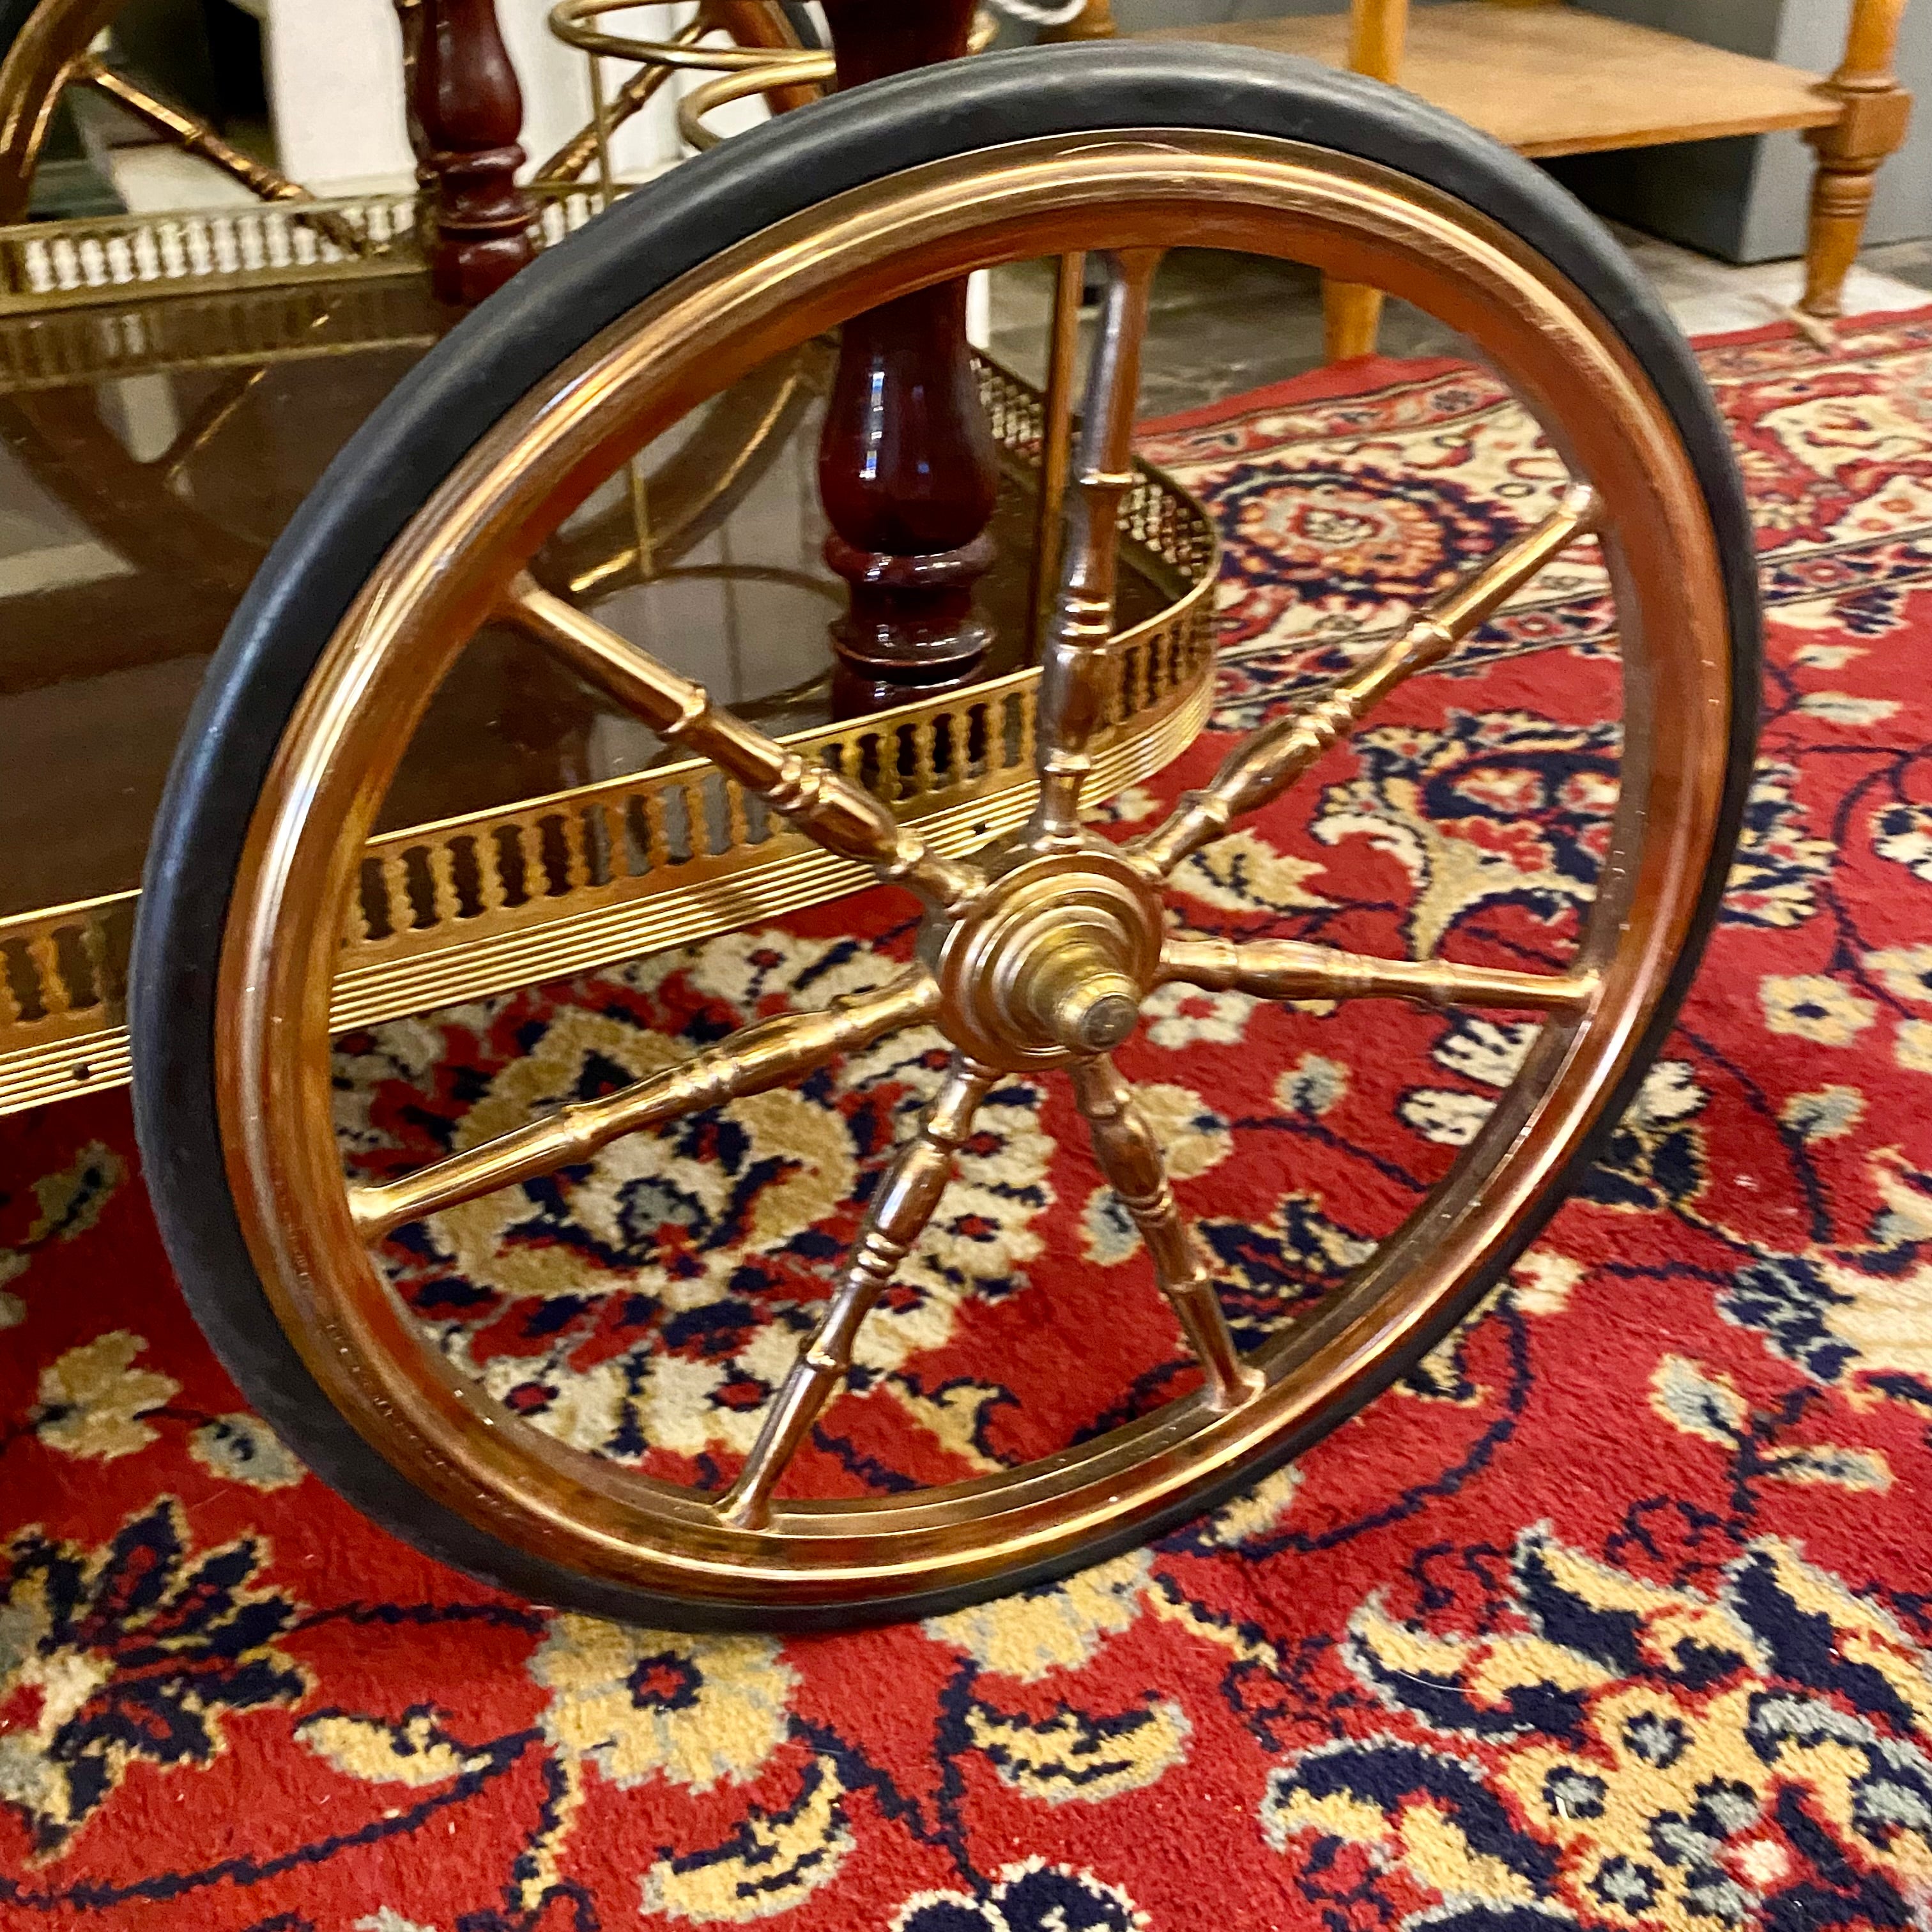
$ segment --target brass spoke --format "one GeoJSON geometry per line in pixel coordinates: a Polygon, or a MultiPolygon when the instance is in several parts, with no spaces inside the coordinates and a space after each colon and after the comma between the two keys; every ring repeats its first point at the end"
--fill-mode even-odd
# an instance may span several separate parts
{"type": "Polygon", "coordinates": [[[1205,790],[1186,794],[1164,823],[1128,848],[1138,865],[1152,876],[1164,878],[1192,854],[1221,836],[1237,816],[1270,803],[1348,733],[1362,717],[1409,676],[1438,662],[1574,542],[1595,530],[1601,506],[1589,487],[1579,484],[1567,492],[1557,510],[1438,598],[1383,650],[1306,710],[1288,715],[1256,732],[1232,753],[1205,790]]]}
{"type": "Polygon", "coordinates": [[[372,1241],[410,1220],[586,1159],[619,1137],[787,1083],[839,1054],[860,1048],[894,1030],[930,1018],[938,1007],[938,988],[923,968],[914,968],[880,989],[839,998],[820,1012],[777,1016],[742,1029],[688,1060],[594,1101],[578,1103],[394,1182],[350,1190],[350,1211],[359,1232],[372,1241]]]}
{"type": "Polygon", "coordinates": [[[1461,1005],[1576,1014],[1586,1009],[1598,990],[1598,976],[1589,970],[1549,975],[1461,964],[1438,958],[1420,962],[1376,958],[1294,940],[1169,938],[1162,946],[1159,977],[1210,990],[1238,992],[1266,1000],[1340,1000],[1382,998],[1406,999],[1434,1006],[1461,1005]]]}
{"type": "Polygon", "coordinates": [[[501,615],[548,645],[645,722],[660,737],[711,762],[757,794],[826,850],[871,868],[882,878],[904,884],[937,910],[950,910],[974,898],[984,884],[976,869],[934,854],[916,832],[900,824],[889,806],[861,788],[794,752],[712,702],[704,686],[685,678],[525,575],[519,578],[501,615]]]}
{"type": "Polygon", "coordinates": [[[1102,723],[1111,670],[1120,503],[1133,483],[1132,428],[1150,290],[1161,252],[1136,249],[1108,256],[1109,280],[1086,389],[1079,450],[1060,566],[1058,593],[1042,653],[1038,712],[1038,766],[1042,790],[1029,834],[1048,844],[1077,836],[1081,791],[1092,764],[1090,743],[1102,723]]]}
{"type": "MultiPolygon", "coordinates": [[[[210,162],[264,202],[298,203],[314,200],[309,191],[270,166],[234,148],[207,120],[160,99],[91,52],[83,56],[68,70],[67,79],[72,83],[92,88],[185,152],[210,162]]],[[[301,216],[306,224],[350,256],[368,253],[364,239],[341,214],[318,209],[301,216]]]]}
{"type": "MultiPolygon", "coordinates": [[[[304,200],[310,198],[308,191],[268,166],[235,148],[205,118],[164,102],[91,53],[82,56],[68,72],[70,82],[92,88],[188,152],[210,161],[264,200],[304,200]]],[[[352,231],[346,230],[351,247],[360,252],[352,231]]]]}
{"type": "Polygon", "coordinates": [[[1231,1409],[1258,1392],[1263,1383],[1260,1372],[1244,1363],[1222,1309],[1205,1258],[1172,1197],[1159,1142],[1125,1081],[1108,1059],[1098,1058],[1074,1064],[1072,1076],[1077,1102],[1088,1124],[1092,1143],[1102,1175],[1119,1196],[1148,1245],[1159,1286],[1174,1310],[1191,1350],[1203,1371],[1208,1406],[1216,1410],[1231,1409]]]}
{"type": "Polygon", "coordinates": [[[738,1477],[716,1505],[719,1518],[737,1528],[759,1528],[767,1520],[771,1493],[824,1405],[850,1368],[858,1329],[935,1213],[980,1105],[998,1077],[994,1071],[956,1053],[938,1094],[926,1110],[915,1136],[900,1151],[873,1198],[862,1226],[839,1274],[825,1313],[772,1401],[755,1443],[738,1477]]]}

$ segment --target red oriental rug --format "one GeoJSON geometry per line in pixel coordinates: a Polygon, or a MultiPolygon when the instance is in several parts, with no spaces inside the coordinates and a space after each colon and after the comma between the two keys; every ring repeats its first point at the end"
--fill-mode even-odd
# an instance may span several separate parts
{"type": "MultiPolygon", "coordinates": [[[[1681,1026],[1604,1162],[1501,1292],[1402,1385],[1301,1461],[1210,1519],[1059,1586],[923,1624],[818,1640],[698,1639],[610,1626],[495,1597],[368,1528],[245,1412],[184,1313],[142,1199],[124,1102],[108,1097],[0,1125],[0,1925],[234,1932],[557,1932],[766,1923],[788,1932],[1198,1932],[1198,1928],[1907,1926],[1932,1914],[1932,312],[1852,325],[1828,354],[1774,330],[1706,350],[1754,495],[1772,624],[1765,753],[1731,898],[1681,1026]]],[[[574,1443],[697,1476],[742,1450],[887,1145],[936,1078],[932,1040],[908,1035],[802,1086],[609,1149],[590,1170],[450,1212],[393,1250],[398,1284],[444,1347],[506,1400],[574,1443]]],[[[1613,649],[1600,578],[1570,558],[1439,676],[1416,681],[1277,808],[1187,871],[1190,919],[1406,952],[1455,928],[1519,958],[1559,957],[1592,875],[1616,776],[1613,649]]],[[[1064,1087],[1016,1081],[995,1096],[932,1243],[867,1330],[860,1372],[824,1420],[802,1480],[829,1488],[947,1479],[996,1466],[1161,1400],[1180,1370],[1173,1326],[1076,1133],[1064,1087]]],[[[1152,453],[1214,504],[1230,540],[1221,734],[1277,706],[1548,501],[1554,466],[1490,378],[1467,367],[1370,362],[1159,427],[1152,453]]],[[[1404,1216],[1511,1077],[1525,1030],[1490,1018],[1359,1006],[1298,1010],[1170,989],[1129,1056],[1222,1270],[1231,1317],[1251,1341],[1339,1279],[1404,1216]]],[[[903,904],[879,894],[851,905],[629,968],[371,1030],[344,1046],[340,1130],[356,1163],[379,1173],[648,1069],[745,1017],[874,982],[908,940],[903,904]]],[[[1212,734],[1159,790],[1198,775],[1226,745],[1212,734]]],[[[1148,787],[1109,808],[1138,824],[1160,803],[1148,787]]]]}

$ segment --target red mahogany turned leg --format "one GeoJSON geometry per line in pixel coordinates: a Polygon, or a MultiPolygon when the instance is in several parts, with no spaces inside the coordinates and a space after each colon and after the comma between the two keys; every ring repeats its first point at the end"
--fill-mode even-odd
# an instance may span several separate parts
{"type": "Polygon", "coordinates": [[[479,302],[532,259],[533,205],[514,179],[525,154],[518,143],[524,110],[520,91],[501,35],[494,0],[417,0],[404,12],[406,48],[412,40],[410,110],[412,136],[419,131],[418,173],[428,190],[435,230],[430,256],[433,287],[440,299],[465,305],[479,302]]]}
{"type": "MultiPolygon", "coordinates": [[[[918,292],[848,321],[820,443],[818,466],[821,496],[833,531],[825,547],[828,564],[852,586],[848,614],[832,626],[838,664],[834,701],[847,716],[970,680],[992,636],[974,604],[974,587],[994,557],[988,534],[998,482],[994,447],[974,373],[965,334],[966,284],[962,281],[918,292]]],[[[841,87],[964,54],[974,10],[971,0],[827,0],[841,87]]]]}

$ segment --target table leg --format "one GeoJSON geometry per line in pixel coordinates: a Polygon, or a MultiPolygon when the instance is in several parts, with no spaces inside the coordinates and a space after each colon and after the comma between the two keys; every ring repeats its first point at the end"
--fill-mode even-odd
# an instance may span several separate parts
{"type": "Polygon", "coordinates": [[[1819,158],[1811,196],[1804,292],[1799,303],[1800,315],[1828,320],[1840,314],[1843,284],[1858,252],[1880,164],[1904,142],[1910,117],[1912,96],[1898,83],[1893,64],[1906,0],[1856,0],[1844,59],[1823,87],[1843,104],[1839,120],[1806,135],[1819,158]]]}
{"type": "Polygon", "coordinates": [[[433,288],[440,299],[465,306],[481,302],[533,258],[534,206],[515,180],[525,156],[518,141],[524,111],[520,90],[501,35],[494,0],[410,0],[401,8],[406,52],[410,57],[410,128],[434,232],[428,242],[433,288]]]}
{"type": "MultiPolygon", "coordinates": [[[[1350,70],[1392,84],[1400,77],[1408,20],[1408,0],[1352,0],[1348,63],[1350,70]]],[[[1378,288],[1324,278],[1324,357],[1331,362],[1375,352],[1384,298],[1378,288]]]]}
{"type": "Polygon", "coordinates": [[[1039,38],[1049,42],[1076,41],[1116,37],[1118,30],[1112,11],[1112,0],[1087,0],[1081,12],[1066,24],[1044,29],[1039,38]]]}
{"type": "MultiPolygon", "coordinates": [[[[996,456],[965,337],[966,284],[959,280],[907,296],[846,322],[818,463],[820,494],[833,531],[825,547],[828,564],[851,586],[848,611],[832,632],[839,663],[834,704],[846,716],[971,680],[992,636],[974,601],[974,587],[993,560],[989,525],[998,486],[996,456]]],[[[973,0],[827,0],[840,86],[846,87],[964,53],[973,0]]]]}

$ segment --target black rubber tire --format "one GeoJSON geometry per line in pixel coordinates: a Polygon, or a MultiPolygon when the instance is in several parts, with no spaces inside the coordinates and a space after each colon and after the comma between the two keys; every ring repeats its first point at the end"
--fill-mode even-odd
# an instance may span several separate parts
{"type": "MultiPolygon", "coordinates": [[[[273,549],[234,617],[187,724],[154,834],[143,885],[130,993],[137,1128],[149,1188],[166,1243],[200,1323],[244,1393],[314,1472],[379,1523],[460,1570],[534,1599],[669,1626],[814,1628],[928,1615],[1064,1574],[1160,1534],[1250,1484],[1345,1419],[1340,1410],[1321,1416],[1240,1473],[1145,1522],[971,1590],[914,1594],[890,1603],[796,1611],[698,1604],[588,1579],[505,1543],[415,1490],[356,1433],[321,1394],[272,1313],[244,1244],[227,1185],[214,1087],[215,983],[229,895],[258,792],[313,665],[362,584],[436,485],[512,403],[625,310],[720,250],[828,197],[911,166],[1018,140],[1136,126],[1209,128],[1281,136],[1372,160],[1458,196],[1551,260],[1595,304],[1646,369],[1674,418],[1709,506],[1728,586],[1736,705],[1725,807],[1694,929],[1648,1036],[1598,1131],[1600,1144],[1665,1036],[1715,916],[1748,785],[1756,727],[1760,630],[1753,539],[1742,484],[1720,421],[1684,339],[1618,247],[1578,203],[1525,160],[1411,95],[1306,62],[1202,45],[1092,44],[1018,50],[900,77],[830,98],[736,138],[682,167],[668,188],[622,202],[520,274],[431,352],[344,448],[273,549]]],[[[1562,1198],[1553,1187],[1515,1240],[1407,1351],[1384,1362],[1348,1412],[1403,1373],[1508,1268],[1562,1198]]],[[[1570,1164],[1565,1182],[1592,1156],[1588,1146],[1570,1164]]]]}

